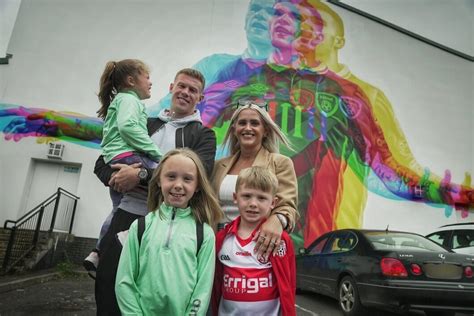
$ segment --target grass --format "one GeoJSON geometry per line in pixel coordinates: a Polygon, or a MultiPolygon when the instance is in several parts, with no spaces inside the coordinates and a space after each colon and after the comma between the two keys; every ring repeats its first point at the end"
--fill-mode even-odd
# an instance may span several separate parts
{"type": "Polygon", "coordinates": [[[78,266],[68,261],[65,261],[58,263],[55,268],[58,273],[59,273],[60,277],[64,278],[75,277],[73,278],[82,277],[85,275],[82,273],[78,272],[78,266]]]}

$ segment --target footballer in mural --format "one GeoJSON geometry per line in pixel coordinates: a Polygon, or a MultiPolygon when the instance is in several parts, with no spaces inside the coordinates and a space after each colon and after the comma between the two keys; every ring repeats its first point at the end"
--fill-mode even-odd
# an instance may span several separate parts
{"type": "MultiPolygon", "coordinates": [[[[240,102],[251,100],[260,104],[266,104],[270,115],[292,142],[293,150],[282,146],[281,152],[292,158],[298,178],[301,221],[293,235],[294,240],[307,246],[319,236],[330,230],[348,227],[361,227],[368,190],[386,198],[428,203],[435,207],[443,208],[448,218],[455,209],[461,211],[464,218],[474,206],[474,193],[468,173],[463,184],[453,184],[448,170],[443,177],[436,176],[418,164],[413,156],[387,99],[382,91],[357,77],[344,65],[339,62],[338,53],[344,46],[344,26],[340,17],[325,3],[314,0],[251,0],[245,22],[247,47],[241,55],[215,54],[202,59],[195,66],[206,78],[205,98],[198,106],[204,124],[215,129],[221,157],[227,153],[222,141],[233,112],[240,102]]],[[[101,137],[101,121],[76,114],[4,105],[0,110],[0,120],[6,138],[17,141],[26,136],[55,137],[97,148],[101,137]]],[[[160,103],[148,109],[150,116],[155,116],[164,107],[169,105],[170,99],[167,95],[160,103]]]]}

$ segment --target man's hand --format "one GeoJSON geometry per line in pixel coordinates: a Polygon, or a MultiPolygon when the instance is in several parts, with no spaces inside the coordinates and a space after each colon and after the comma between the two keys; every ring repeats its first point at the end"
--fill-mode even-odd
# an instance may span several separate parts
{"type": "Polygon", "coordinates": [[[133,189],[139,184],[139,180],[138,173],[142,163],[136,163],[131,165],[121,164],[115,164],[111,165],[112,168],[118,170],[117,172],[113,174],[109,182],[109,186],[113,188],[116,192],[125,193],[133,189]]]}

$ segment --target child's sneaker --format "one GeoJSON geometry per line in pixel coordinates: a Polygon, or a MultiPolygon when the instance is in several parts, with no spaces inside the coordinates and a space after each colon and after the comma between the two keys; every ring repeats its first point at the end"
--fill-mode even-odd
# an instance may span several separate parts
{"type": "Polygon", "coordinates": [[[99,256],[97,252],[95,251],[93,251],[84,259],[83,264],[84,268],[88,271],[89,275],[94,279],[95,279],[95,272],[96,272],[99,261],[99,256]]]}

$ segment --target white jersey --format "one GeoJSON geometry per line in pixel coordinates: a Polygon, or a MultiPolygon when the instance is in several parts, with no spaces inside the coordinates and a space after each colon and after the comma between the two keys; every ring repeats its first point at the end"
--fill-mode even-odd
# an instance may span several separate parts
{"type": "Polygon", "coordinates": [[[221,249],[218,254],[218,258],[223,265],[222,296],[219,306],[219,315],[279,315],[280,305],[279,294],[274,273],[272,271],[272,265],[269,261],[257,256],[253,251],[256,242],[252,240],[252,236],[244,240],[233,234],[229,234],[225,239],[221,249]]]}

